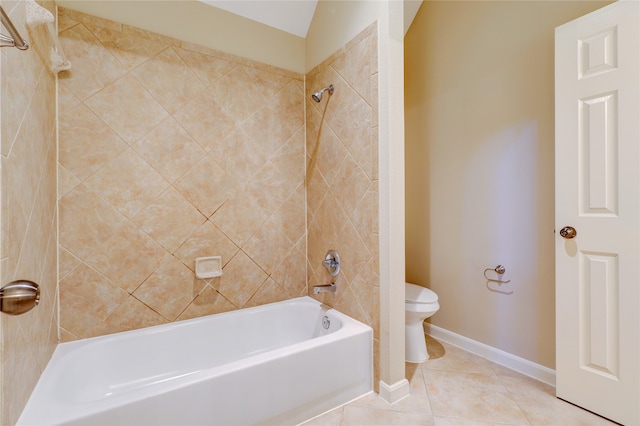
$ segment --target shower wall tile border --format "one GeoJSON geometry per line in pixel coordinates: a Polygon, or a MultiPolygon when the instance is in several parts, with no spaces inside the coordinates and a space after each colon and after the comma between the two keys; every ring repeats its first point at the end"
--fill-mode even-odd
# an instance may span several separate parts
{"type": "Polygon", "coordinates": [[[58,7],[58,12],[60,20],[59,29],[59,33],[79,23],[107,28],[115,32],[119,32],[127,36],[140,37],[149,40],[158,41],[164,44],[203,54],[228,61],[238,63],[294,79],[304,81],[304,75],[291,71],[238,56],[221,51],[145,30],[102,18],[82,13],[68,8],[58,7]]]}

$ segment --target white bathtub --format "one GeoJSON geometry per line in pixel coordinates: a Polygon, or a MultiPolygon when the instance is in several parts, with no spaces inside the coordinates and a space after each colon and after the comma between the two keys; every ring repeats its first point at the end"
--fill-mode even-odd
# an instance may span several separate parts
{"type": "Polygon", "coordinates": [[[17,425],[211,425],[296,424],[372,391],[373,371],[372,348],[373,336],[371,328],[307,297],[282,302],[139,330],[60,344],[42,375],[19,420],[17,425]],[[324,316],[331,322],[328,330],[323,327],[324,316]]]}

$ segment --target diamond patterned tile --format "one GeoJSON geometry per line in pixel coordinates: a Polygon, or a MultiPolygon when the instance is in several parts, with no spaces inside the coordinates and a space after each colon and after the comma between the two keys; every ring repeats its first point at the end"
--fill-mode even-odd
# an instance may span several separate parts
{"type": "Polygon", "coordinates": [[[182,60],[173,48],[167,48],[135,69],[133,73],[137,79],[170,114],[177,112],[181,107],[201,93],[205,87],[196,77],[191,70],[182,60]]]}
{"type": "Polygon", "coordinates": [[[58,195],[59,199],[66,195],[70,191],[74,188],[80,183],[79,179],[65,168],[62,165],[58,164],[58,195]]]}
{"type": "Polygon", "coordinates": [[[2,157],[3,163],[3,184],[7,189],[7,195],[11,197],[13,203],[17,203],[18,209],[24,213],[25,219],[29,217],[37,192],[43,165],[47,155],[45,148],[52,145],[45,143],[49,139],[36,130],[36,126],[22,126],[16,137],[15,142],[8,157],[2,157]],[[32,173],[24,172],[29,169],[32,173]]]}
{"type": "MultiPolygon", "coordinates": [[[[117,224],[111,234],[123,240],[110,251],[122,260],[107,259],[109,255],[103,252],[86,255],[93,266],[109,274],[120,286],[125,279],[107,268],[107,264],[128,262],[127,257],[121,253],[126,233],[129,240],[144,241],[157,249],[158,256],[146,256],[155,260],[171,251],[188,270],[192,268],[195,257],[222,254],[226,279],[213,282],[213,286],[226,289],[228,300],[221,295],[214,304],[197,304],[215,293],[205,288],[179,317],[184,318],[199,312],[208,312],[270,300],[279,292],[295,295],[305,294],[306,262],[303,257],[306,250],[304,207],[305,178],[319,187],[308,187],[308,195],[318,194],[319,200],[309,200],[309,206],[337,206],[332,213],[321,212],[316,224],[344,222],[348,217],[341,204],[356,218],[365,217],[359,210],[371,208],[360,178],[342,162],[350,153],[361,164],[353,140],[341,140],[348,132],[338,135],[326,120],[318,129],[321,139],[317,140],[319,164],[315,176],[305,176],[304,83],[294,75],[225,55],[209,55],[204,49],[178,48],[167,40],[152,37],[147,50],[143,45],[139,51],[129,43],[133,33],[115,28],[97,28],[87,20],[88,27],[111,51],[111,55],[134,70],[87,99],[69,92],[79,100],[84,99],[93,112],[133,148],[122,152],[116,163],[113,158],[82,175],[91,189],[115,206],[141,228],[135,232],[132,225],[117,224]],[[130,121],[108,106],[107,97],[122,98],[123,111],[148,111],[125,96],[133,93],[136,102],[153,98],[169,113],[140,118],[140,123],[130,121]],[[229,274],[243,257],[245,267],[260,276],[265,268],[273,273],[273,281],[258,280],[257,287],[245,288],[244,278],[232,283],[229,274]],[[325,199],[330,187],[326,181],[355,181],[347,192],[355,197],[325,199]],[[263,94],[268,103],[249,95],[258,92],[263,94]],[[189,218],[174,223],[173,217],[189,218]],[[197,89],[189,92],[191,82],[197,89]],[[144,169],[137,175],[133,168],[144,169]],[[237,252],[242,245],[246,253],[237,252]]],[[[127,305],[152,319],[163,309],[141,296],[147,304],[128,298],[127,305]]],[[[125,288],[133,292],[138,278],[160,270],[147,264],[125,288]]],[[[317,74],[316,82],[339,76],[327,63],[317,74]]],[[[322,256],[327,249],[324,238],[317,247],[322,256]]],[[[355,229],[357,234],[374,226],[365,220],[366,225],[355,229]]],[[[324,105],[311,105],[318,117],[324,105]]],[[[69,192],[79,184],[69,179],[69,192]]],[[[100,251],[107,245],[102,242],[92,248],[100,251]]],[[[369,145],[366,139],[361,142],[365,152],[369,145]]],[[[172,317],[176,309],[162,314],[172,317]]],[[[144,287],[139,287],[137,295],[143,294],[144,287]]],[[[347,48],[357,50],[356,42],[347,48]]],[[[339,229],[336,224],[334,233],[337,238],[339,229]]],[[[363,136],[350,132],[349,137],[363,136]]]]}
{"type": "Polygon", "coordinates": [[[341,271],[353,278],[362,273],[366,266],[373,256],[364,242],[357,232],[353,224],[348,219],[345,224],[340,230],[340,238],[335,244],[334,249],[338,251],[341,255],[341,259],[344,259],[344,267],[341,271]]]}
{"type": "Polygon", "coordinates": [[[314,150],[311,166],[318,169],[325,179],[327,183],[334,182],[338,171],[348,154],[348,151],[342,142],[328,126],[324,126],[319,138],[317,150],[314,150]]]}
{"type": "Polygon", "coordinates": [[[181,262],[167,253],[156,271],[151,274],[132,294],[138,299],[170,321],[174,321],[199,294],[202,290],[205,284],[202,280],[196,278],[192,271],[181,262]]]}
{"type": "Polygon", "coordinates": [[[263,150],[266,154],[275,152],[291,137],[298,127],[291,125],[286,115],[282,115],[271,106],[271,104],[267,103],[242,124],[242,128],[255,143],[259,149],[263,150]]]}
{"type": "Polygon", "coordinates": [[[88,337],[93,334],[91,328],[86,326],[94,322],[98,323],[106,319],[128,296],[127,292],[123,290],[105,276],[88,267],[87,265],[81,264],[64,278],[60,283],[60,293],[61,303],[65,308],[61,318],[61,326],[78,337],[88,337]],[[94,321],[87,320],[90,316],[94,321]]]}
{"type": "Polygon", "coordinates": [[[287,238],[285,231],[286,224],[280,215],[275,214],[269,218],[259,230],[248,240],[243,249],[266,273],[271,274],[275,267],[279,265],[284,257],[295,244],[287,238]]]}
{"type": "Polygon", "coordinates": [[[378,203],[378,182],[375,181],[370,184],[365,193],[351,213],[350,217],[358,233],[373,254],[378,243],[378,203]]]}
{"type": "Polygon", "coordinates": [[[170,187],[153,200],[133,218],[133,222],[137,224],[141,230],[150,236],[170,253],[177,249],[183,242],[205,222],[206,218],[174,188],[170,187]]]}
{"type": "Polygon", "coordinates": [[[344,54],[337,58],[331,65],[345,80],[367,103],[371,104],[372,96],[370,82],[370,77],[372,73],[372,61],[374,53],[372,40],[373,36],[367,36],[346,50],[344,54]]]}
{"type": "Polygon", "coordinates": [[[150,166],[133,150],[133,149],[129,148],[122,153],[108,162],[105,166],[86,180],[86,185],[110,203],[127,217],[131,218],[144,208],[156,197],[168,187],[169,183],[150,166]],[[121,182],[127,182],[124,188],[121,182]]]}
{"type": "Polygon", "coordinates": [[[219,288],[216,289],[227,299],[235,305],[239,307],[244,307],[248,301],[268,278],[268,275],[253,261],[243,252],[239,251],[236,255],[223,269],[223,274],[220,278],[219,288]]]}
{"type": "Polygon", "coordinates": [[[290,297],[281,286],[276,283],[272,278],[268,278],[245,305],[247,307],[257,306],[289,299],[290,297]]]}
{"type": "Polygon", "coordinates": [[[105,326],[114,332],[119,332],[126,331],[163,324],[167,322],[163,317],[138,300],[134,296],[130,296],[105,320],[105,326]]]}
{"type": "Polygon", "coordinates": [[[272,214],[293,192],[300,182],[292,181],[288,176],[286,172],[279,168],[275,161],[269,160],[261,167],[246,186],[245,189],[246,194],[253,199],[256,204],[268,215],[272,214]]]}
{"type": "Polygon", "coordinates": [[[66,57],[74,66],[72,70],[61,75],[60,81],[68,90],[83,101],[126,73],[126,69],[98,40],[84,25],[80,24],[61,32],[59,36],[62,47],[66,57]]]}
{"type": "Polygon", "coordinates": [[[269,103],[269,107],[283,119],[285,125],[292,129],[296,129],[304,124],[305,113],[304,112],[304,84],[299,80],[292,79],[273,97],[269,103]]]}
{"type": "Polygon", "coordinates": [[[96,115],[88,108],[83,103],[67,112],[60,120],[59,129],[59,163],[81,180],[85,179],[100,169],[109,161],[121,153],[127,148],[127,144],[96,115]]]}
{"type": "Polygon", "coordinates": [[[283,73],[272,72],[253,66],[242,66],[243,71],[251,80],[254,84],[262,89],[265,98],[270,98],[280,91],[291,79],[290,75],[283,73]]]}
{"type": "Polygon", "coordinates": [[[292,135],[285,143],[281,145],[279,149],[272,154],[271,159],[276,168],[280,170],[287,181],[296,186],[303,182],[305,178],[304,139],[304,128],[300,128],[297,132],[292,135]]]}
{"type": "Polygon", "coordinates": [[[183,263],[193,271],[195,271],[195,259],[199,257],[217,256],[221,256],[223,266],[233,258],[239,249],[230,239],[211,222],[207,221],[202,225],[175,251],[174,255],[180,259],[183,263]]]}
{"type": "Polygon", "coordinates": [[[233,117],[239,122],[243,122],[261,108],[264,104],[263,94],[264,86],[257,86],[254,82],[252,77],[247,71],[250,67],[237,66],[230,71],[214,83],[211,87],[210,93],[217,103],[221,106],[233,117]]]}
{"type": "Polygon", "coordinates": [[[103,89],[84,102],[93,111],[111,128],[128,143],[134,142],[143,136],[169,115],[166,111],[131,74],[128,74],[103,89]]]}
{"type": "Polygon", "coordinates": [[[81,101],[64,85],[60,84],[58,88],[58,102],[59,114],[63,114],[72,108],[78,105],[81,101]]]}
{"type": "Polygon", "coordinates": [[[65,278],[68,274],[81,264],[81,260],[76,257],[71,253],[63,248],[64,247],[59,247],[59,262],[58,260],[59,268],[59,276],[61,280],[65,278]]]}
{"type": "Polygon", "coordinates": [[[99,25],[85,24],[92,33],[109,51],[116,59],[128,69],[132,69],[146,61],[165,49],[168,46],[164,43],[124,33],[121,28],[115,29],[99,25]]]}
{"type": "Polygon", "coordinates": [[[238,309],[238,307],[234,305],[221,294],[211,287],[207,286],[203,290],[185,310],[179,317],[178,320],[183,320],[230,311],[238,309]]]}
{"type": "Polygon", "coordinates": [[[211,217],[211,221],[234,242],[237,246],[242,247],[247,240],[258,230],[262,227],[263,223],[267,220],[268,216],[260,206],[254,197],[250,196],[243,192],[239,192],[227,202],[211,217]]]}
{"type": "Polygon", "coordinates": [[[207,89],[199,96],[191,101],[174,114],[172,115],[180,124],[205,150],[210,151],[219,143],[229,136],[235,129],[239,118],[233,116],[222,107],[216,100],[212,93],[214,89],[207,89]]]}
{"type": "Polygon", "coordinates": [[[353,89],[340,78],[336,78],[336,91],[340,90],[340,102],[335,102],[328,105],[324,118],[331,127],[339,139],[348,147],[355,143],[372,128],[372,123],[371,119],[372,109],[353,89]]]}
{"type": "Polygon", "coordinates": [[[126,218],[113,207],[98,196],[84,185],[80,184],[59,200],[59,221],[60,245],[81,259],[85,258],[109,238],[126,223],[126,218]]]}
{"type": "Polygon", "coordinates": [[[217,147],[212,150],[212,155],[215,156],[220,164],[239,186],[244,186],[266,161],[270,153],[262,145],[263,140],[250,137],[244,130],[238,128],[217,147]],[[245,154],[242,155],[236,155],[241,152],[245,154]]]}
{"type": "Polygon", "coordinates": [[[307,287],[306,282],[306,243],[303,237],[284,257],[281,262],[270,275],[291,297],[298,297],[306,294],[307,287]]]}
{"type": "Polygon", "coordinates": [[[371,181],[364,171],[360,168],[358,164],[351,155],[347,155],[344,160],[340,168],[334,176],[333,180],[328,182],[332,190],[335,197],[348,215],[352,213],[368,189],[371,184],[371,181]]]}
{"type": "Polygon", "coordinates": [[[177,52],[183,60],[191,69],[203,84],[208,87],[236,66],[233,62],[207,55],[197,52],[180,48],[176,48],[177,52]]]}
{"type": "Polygon", "coordinates": [[[307,211],[308,221],[311,222],[319,210],[325,197],[329,191],[329,186],[320,172],[315,166],[314,168],[307,170],[306,184],[307,200],[307,211]]]}
{"type": "Polygon", "coordinates": [[[210,154],[197,163],[194,167],[182,176],[179,180],[175,182],[174,187],[204,215],[208,218],[221,207],[226,201],[230,199],[237,190],[237,185],[233,178],[223,170],[223,168],[215,161],[210,154]]]}
{"type": "Polygon", "coordinates": [[[169,182],[174,182],[206,156],[206,152],[180,125],[175,119],[169,117],[135,143],[132,147],[144,158],[146,162],[150,165],[169,182]]]}
{"type": "Polygon", "coordinates": [[[294,243],[296,243],[304,236],[306,224],[304,216],[304,204],[305,196],[304,185],[302,182],[296,189],[274,214],[273,217],[277,219],[282,225],[283,233],[288,239],[294,243]]]}
{"type": "Polygon", "coordinates": [[[158,267],[167,252],[156,242],[133,225],[129,225],[122,227],[119,232],[112,236],[94,250],[92,254],[85,260],[87,264],[110,279],[124,289],[131,293],[158,267]]]}

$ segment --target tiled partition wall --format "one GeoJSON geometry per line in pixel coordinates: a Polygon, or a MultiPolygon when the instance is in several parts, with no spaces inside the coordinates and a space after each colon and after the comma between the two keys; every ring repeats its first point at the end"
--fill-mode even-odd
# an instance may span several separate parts
{"type": "MultiPolygon", "coordinates": [[[[1,281],[3,286],[16,279],[32,280],[40,285],[41,299],[39,306],[20,316],[0,315],[2,333],[1,424],[14,425],[29,396],[52,354],[58,341],[56,221],[56,131],[55,108],[55,76],[47,70],[37,54],[37,42],[24,27],[25,1],[1,1],[2,5],[23,37],[33,44],[26,52],[11,47],[0,49],[1,73],[1,200],[1,281]]],[[[51,11],[55,11],[54,1],[39,2],[51,11]]]]}
{"type": "Polygon", "coordinates": [[[62,45],[74,68],[60,75],[59,98],[59,126],[60,291],[62,339],[69,340],[105,334],[251,306],[307,294],[305,264],[306,245],[305,224],[303,76],[61,8],[59,29],[62,45]],[[195,257],[222,255],[223,275],[208,283],[194,277],[195,257]]]}
{"type": "MultiPolygon", "coordinates": [[[[316,296],[325,303],[369,325],[374,329],[375,345],[374,358],[377,363],[379,342],[379,246],[378,223],[378,137],[377,111],[378,99],[377,24],[373,24],[307,75],[306,93],[307,165],[308,282],[310,287],[334,282],[322,264],[328,249],[335,249],[340,254],[342,269],[336,281],[338,291],[334,294],[324,293],[316,296]],[[331,84],[336,87],[332,97],[326,91],[320,104],[311,100],[311,94],[331,84]]],[[[376,363],[374,384],[378,383],[376,363]]]]}

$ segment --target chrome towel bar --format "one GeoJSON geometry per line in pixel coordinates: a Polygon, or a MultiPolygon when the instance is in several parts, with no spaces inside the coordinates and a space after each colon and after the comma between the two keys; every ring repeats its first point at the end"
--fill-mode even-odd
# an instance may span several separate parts
{"type": "Polygon", "coordinates": [[[28,42],[22,38],[18,32],[10,19],[1,5],[0,7],[0,20],[2,24],[9,32],[10,36],[7,36],[3,34],[0,34],[0,47],[15,47],[21,50],[27,50],[29,46],[28,42]]]}
{"type": "Polygon", "coordinates": [[[506,268],[502,265],[498,265],[494,268],[488,268],[484,270],[484,276],[486,280],[486,287],[491,291],[495,292],[509,295],[513,293],[513,291],[503,291],[498,289],[490,283],[497,283],[499,287],[505,284],[509,284],[511,280],[503,280],[502,277],[505,272],[506,272],[506,268]],[[492,278],[486,274],[491,271],[497,274],[497,279],[492,278]]]}

